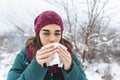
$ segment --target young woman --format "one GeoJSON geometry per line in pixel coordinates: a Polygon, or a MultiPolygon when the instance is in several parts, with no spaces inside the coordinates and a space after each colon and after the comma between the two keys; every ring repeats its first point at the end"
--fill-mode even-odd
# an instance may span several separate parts
{"type": "Polygon", "coordinates": [[[17,56],[15,60],[13,65],[8,74],[7,80],[87,80],[84,71],[74,52],[73,52],[71,43],[63,38],[62,39],[62,34],[64,29],[63,22],[61,18],[56,12],[52,11],[45,11],[39,15],[38,16],[35,20],[34,24],[35,34],[36,34],[35,37],[33,37],[27,40],[26,45],[26,47],[22,49],[20,53],[17,56]],[[59,57],[59,58],[63,65],[63,67],[58,67],[58,64],[50,66],[47,66],[46,63],[49,62],[53,61],[55,58],[55,54],[56,52],[59,57]],[[59,43],[61,46],[57,46],[57,47],[53,44],[55,43],[59,43]],[[64,46],[68,49],[66,49],[62,47],[63,45],[64,46]]]}

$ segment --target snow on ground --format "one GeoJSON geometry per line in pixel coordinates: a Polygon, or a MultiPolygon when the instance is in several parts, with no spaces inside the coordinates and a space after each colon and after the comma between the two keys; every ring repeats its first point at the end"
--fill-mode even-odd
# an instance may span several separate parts
{"type": "MultiPolygon", "coordinates": [[[[109,63],[101,63],[87,64],[88,66],[85,71],[85,72],[87,76],[88,80],[105,80],[105,79],[101,77],[105,77],[104,76],[106,72],[112,75],[112,80],[120,80],[120,76],[119,78],[120,74],[120,67],[119,69],[120,65],[117,65],[119,64],[112,62],[114,63],[107,64],[109,63]]],[[[0,68],[0,80],[6,80],[7,74],[16,56],[16,54],[19,52],[11,53],[5,53],[5,51],[3,55],[2,53],[0,57],[4,59],[0,60],[0,65],[1,63],[0,68]]]]}
{"type": "Polygon", "coordinates": [[[111,73],[113,77],[114,80],[120,80],[120,65],[119,65],[115,63],[111,65],[111,73]]]}
{"type": "MultiPolygon", "coordinates": [[[[16,55],[16,53],[6,53],[4,52],[0,55],[1,58],[4,58],[0,60],[0,63],[1,65],[0,65],[0,80],[8,80],[6,79],[7,74],[14,60],[16,55]]],[[[1,52],[1,51],[0,51],[1,52]]],[[[18,53],[18,52],[17,53],[18,53]]]]}
{"type": "Polygon", "coordinates": [[[106,72],[109,76],[110,73],[112,76],[112,80],[120,80],[120,67],[119,69],[120,65],[118,65],[118,64],[114,62],[112,63],[107,64],[109,63],[99,63],[89,64],[89,66],[87,67],[90,67],[86,69],[86,73],[88,80],[106,80],[103,78],[106,72]]]}

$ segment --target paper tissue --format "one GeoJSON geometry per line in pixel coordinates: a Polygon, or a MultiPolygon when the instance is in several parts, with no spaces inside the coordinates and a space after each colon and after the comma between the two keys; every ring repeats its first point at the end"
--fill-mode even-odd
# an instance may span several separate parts
{"type": "MultiPolygon", "coordinates": [[[[58,67],[61,67],[62,69],[63,65],[63,64],[60,59],[57,53],[55,53],[54,56],[55,58],[51,61],[46,63],[47,66],[52,66],[58,64],[58,67]]],[[[63,47],[63,48],[67,49],[67,48],[59,43],[53,43],[56,47],[59,46],[63,47]]]]}

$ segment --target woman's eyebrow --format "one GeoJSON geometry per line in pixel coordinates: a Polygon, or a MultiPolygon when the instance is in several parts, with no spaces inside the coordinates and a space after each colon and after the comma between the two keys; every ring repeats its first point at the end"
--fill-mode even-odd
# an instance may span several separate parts
{"type": "Polygon", "coordinates": [[[51,32],[47,29],[43,29],[42,31],[51,32]]]}

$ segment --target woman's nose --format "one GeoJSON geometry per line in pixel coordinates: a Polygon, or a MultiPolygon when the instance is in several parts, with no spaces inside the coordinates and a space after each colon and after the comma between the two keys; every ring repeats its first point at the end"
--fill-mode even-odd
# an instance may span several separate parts
{"type": "Polygon", "coordinates": [[[49,39],[50,43],[56,42],[55,41],[56,39],[54,35],[51,35],[49,39]]]}

